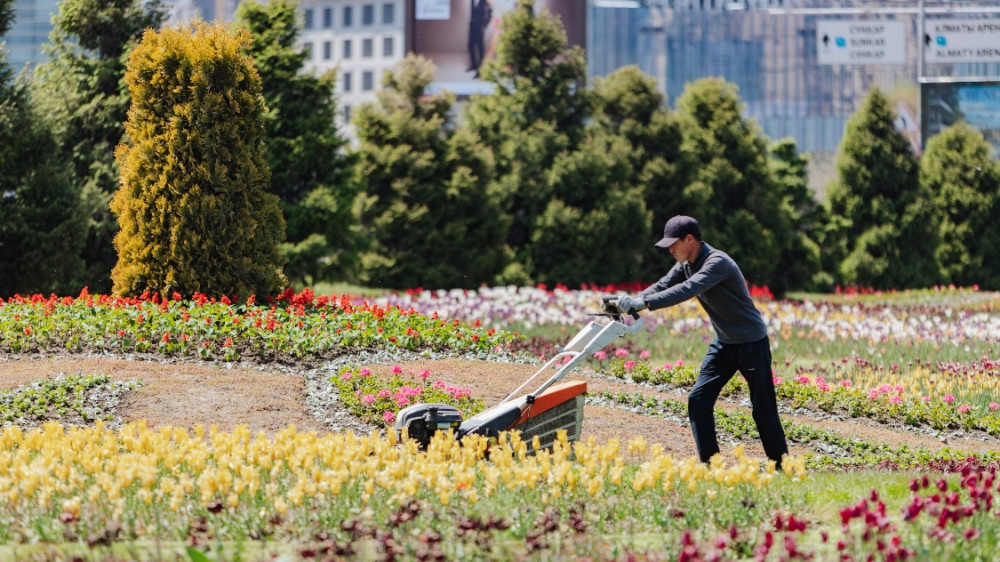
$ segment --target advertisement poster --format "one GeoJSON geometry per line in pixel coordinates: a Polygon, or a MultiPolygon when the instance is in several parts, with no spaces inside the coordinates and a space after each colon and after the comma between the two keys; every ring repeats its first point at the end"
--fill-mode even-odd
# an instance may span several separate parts
{"type": "Polygon", "coordinates": [[[921,85],[921,117],[924,136],[924,147],[928,138],[961,120],[983,133],[986,139],[993,147],[993,157],[1000,156],[1000,82],[953,82],[949,83],[926,83],[921,85]]]}
{"type": "MultiPolygon", "coordinates": [[[[490,91],[492,85],[481,80],[478,71],[484,61],[495,57],[498,40],[502,32],[502,17],[516,7],[516,0],[414,0],[409,36],[411,40],[410,50],[433,61],[437,69],[435,80],[431,87],[432,92],[447,88],[461,97],[490,91]]],[[[547,10],[561,20],[570,45],[585,46],[586,38],[585,34],[586,2],[582,0],[535,0],[536,13],[547,10]]]]}

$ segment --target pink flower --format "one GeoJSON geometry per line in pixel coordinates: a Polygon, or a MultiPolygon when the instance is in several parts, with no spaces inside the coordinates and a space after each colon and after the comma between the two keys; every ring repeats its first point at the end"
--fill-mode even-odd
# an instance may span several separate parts
{"type": "Polygon", "coordinates": [[[682,359],[678,359],[674,364],[673,366],[676,368],[678,368],[684,366],[684,362],[682,359]]]}
{"type": "Polygon", "coordinates": [[[352,376],[353,375],[349,372],[343,372],[341,376],[342,380],[347,381],[351,380],[352,376]]]}
{"type": "Polygon", "coordinates": [[[593,357],[598,359],[599,360],[604,360],[606,357],[606,353],[603,351],[598,351],[593,354],[593,357]]]}
{"type": "Polygon", "coordinates": [[[396,404],[401,407],[406,406],[410,404],[410,399],[405,396],[399,396],[396,401],[396,404]]]}
{"type": "Polygon", "coordinates": [[[377,393],[377,397],[380,398],[387,398],[393,395],[392,394],[388,389],[382,389],[377,393]]]}
{"type": "Polygon", "coordinates": [[[398,365],[394,365],[392,368],[392,373],[395,374],[401,374],[402,372],[402,368],[398,365]]]}
{"type": "Polygon", "coordinates": [[[630,360],[631,361],[627,361],[624,363],[624,367],[626,370],[630,370],[635,367],[635,362],[630,360]]]}
{"type": "Polygon", "coordinates": [[[773,383],[777,386],[778,385],[782,384],[783,380],[781,377],[776,376],[772,376],[773,383]]]}
{"type": "Polygon", "coordinates": [[[868,393],[867,397],[871,400],[875,400],[877,399],[879,395],[878,391],[873,389],[868,393]]]}
{"type": "Polygon", "coordinates": [[[931,401],[931,397],[928,395],[926,395],[922,397],[922,398],[925,403],[929,403],[931,401]]]}
{"type": "Polygon", "coordinates": [[[800,375],[795,378],[796,382],[803,384],[808,384],[812,381],[811,380],[808,376],[802,375],[800,375]]]}
{"type": "Polygon", "coordinates": [[[891,403],[899,403],[903,401],[903,400],[900,396],[896,395],[898,396],[893,396],[890,400],[891,403]]]}
{"type": "Polygon", "coordinates": [[[670,370],[673,368],[673,364],[668,362],[663,365],[662,369],[666,370],[670,370]]]}
{"type": "Polygon", "coordinates": [[[393,423],[395,420],[395,414],[391,411],[385,411],[382,416],[385,423],[393,423]]]}
{"type": "Polygon", "coordinates": [[[502,351],[502,346],[500,345],[496,345],[494,348],[494,353],[501,353],[502,351]]]}
{"type": "Polygon", "coordinates": [[[992,410],[997,410],[1000,405],[996,402],[991,402],[988,406],[989,409],[992,410]]]}
{"type": "Polygon", "coordinates": [[[852,386],[852,382],[849,380],[845,379],[840,381],[839,385],[842,387],[846,388],[850,388],[852,386]]]}
{"type": "Polygon", "coordinates": [[[960,413],[966,413],[970,411],[971,409],[969,405],[967,404],[961,404],[963,405],[959,406],[958,411],[960,413]]]}
{"type": "Polygon", "coordinates": [[[640,352],[639,357],[643,359],[651,357],[650,356],[650,352],[646,350],[644,350],[640,352]]]}
{"type": "Polygon", "coordinates": [[[365,405],[369,405],[373,403],[375,401],[375,397],[371,394],[366,394],[361,397],[361,403],[365,405]]]}
{"type": "Polygon", "coordinates": [[[360,372],[360,376],[363,377],[369,377],[371,374],[370,370],[366,368],[362,368],[360,372]]]}
{"type": "Polygon", "coordinates": [[[948,394],[944,396],[943,400],[947,403],[952,403],[955,401],[955,397],[951,394],[948,394]]]}
{"type": "Polygon", "coordinates": [[[623,348],[617,348],[615,352],[615,356],[618,357],[624,357],[629,355],[629,351],[623,348]]]}
{"type": "Polygon", "coordinates": [[[425,369],[420,372],[419,375],[422,379],[426,379],[430,376],[430,371],[425,369]]]}
{"type": "Polygon", "coordinates": [[[446,387],[446,385],[443,380],[438,380],[434,382],[432,386],[437,389],[442,389],[446,387]]]}

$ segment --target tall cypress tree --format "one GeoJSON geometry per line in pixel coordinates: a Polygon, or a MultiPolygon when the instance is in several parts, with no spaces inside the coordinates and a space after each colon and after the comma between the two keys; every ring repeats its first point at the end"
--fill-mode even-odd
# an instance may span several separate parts
{"type": "MultiPolygon", "coordinates": [[[[79,199],[70,182],[48,124],[32,105],[27,84],[21,79],[15,79],[6,59],[6,54],[0,47],[0,265],[0,296],[41,292],[65,293],[80,290],[72,281],[81,273],[82,265],[79,254],[86,226],[84,217],[79,210],[79,199]]],[[[0,0],[0,37],[8,31],[14,15],[10,0],[0,0]]]]}
{"type": "Polygon", "coordinates": [[[719,78],[706,78],[688,85],[677,102],[677,112],[681,121],[684,139],[682,148],[692,158],[693,174],[676,201],[689,209],[687,213],[699,219],[706,241],[730,254],[739,264],[749,283],[759,285],[776,285],[782,273],[777,267],[782,250],[781,241],[790,231],[789,217],[783,208],[781,194],[774,188],[768,165],[767,139],[754,121],[744,118],[736,86],[719,78]]]}
{"type": "Polygon", "coordinates": [[[107,205],[119,184],[119,172],[114,157],[114,149],[121,141],[130,100],[123,80],[126,56],[146,28],[159,28],[166,16],[158,0],[62,0],[53,21],[53,27],[46,50],[50,61],[39,66],[36,74],[34,97],[42,113],[50,118],[62,153],[71,166],[72,180],[78,189],[89,224],[82,253],[86,269],[76,282],[90,287],[92,292],[108,292],[111,288],[110,272],[117,258],[112,242],[118,226],[107,205]]]}
{"type": "MultiPolygon", "coordinates": [[[[635,65],[618,69],[604,78],[596,77],[594,87],[596,106],[594,120],[608,133],[625,139],[630,145],[627,156],[633,182],[643,187],[645,204],[651,215],[651,229],[655,235],[670,217],[688,210],[683,202],[683,191],[690,173],[690,158],[682,149],[682,134],[677,114],[668,110],[663,94],[658,91],[655,79],[642,73],[635,65]]],[[[674,264],[671,254],[653,245],[657,238],[653,235],[652,239],[637,241],[638,250],[643,254],[640,279],[649,280],[657,279],[674,264]]]]}
{"type": "Polygon", "coordinates": [[[277,197],[268,191],[270,177],[264,154],[264,105],[259,74],[243,51],[250,38],[245,31],[236,36],[218,24],[211,26],[199,21],[189,29],[168,27],[161,32],[148,31],[130,56],[125,79],[133,101],[125,126],[129,141],[115,152],[122,171],[121,187],[110,204],[122,227],[114,242],[120,256],[112,274],[116,294],[137,294],[147,290],[165,295],[200,292],[212,295],[270,295],[286,287],[277,247],[285,232],[277,197]]]}
{"type": "Polygon", "coordinates": [[[1000,210],[1000,162],[990,156],[991,148],[982,133],[962,121],[930,138],[920,163],[920,183],[933,197],[932,201],[940,242],[935,254],[943,282],[966,286],[978,284],[985,289],[1000,290],[1000,264],[994,254],[1000,243],[1000,224],[996,219],[1000,210]]]}
{"type": "Polygon", "coordinates": [[[431,288],[474,288],[493,281],[505,263],[505,219],[490,183],[493,167],[492,157],[467,130],[455,130],[449,115],[455,97],[449,93],[425,94],[434,70],[430,60],[410,55],[385,76],[384,87],[378,94],[379,103],[360,106],[354,117],[360,139],[358,181],[365,187],[358,201],[362,237],[371,243],[362,256],[361,280],[367,284],[399,289],[420,286],[431,288]]]}
{"type": "Polygon", "coordinates": [[[485,62],[480,74],[493,85],[493,93],[472,98],[463,123],[490,148],[496,161],[497,183],[506,212],[513,220],[506,239],[515,257],[502,278],[511,283],[537,282],[575,284],[587,282],[606,282],[637,277],[641,254],[639,243],[649,242],[649,221],[640,189],[635,186],[628,164],[629,143],[593,124],[594,93],[586,88],[586,64],[582,49],[568,46],[566,34],[558,18],[545,9],[536,11],[534,0],[519,0],[514,10],[504,16],[496,59],[485,62]]]}
{"type": "Polygon", "coordinates": [[[849,120],[837,163],[838,178],[828,190],[831,218],[837,229],[833,237],[844,245],[839,248],[831,248],[838,257],[840,281],[850,285],[880,288],[900,288],[928,286],[939,279],[933,253],[937,245],[934,229],[927,227],[933,223],[929,196],[919,183],[918,165],[910,143],[895,128],[895,115],[885,94],[876,88],[867,97],[860,111],[849,120]]]}
{"type": "Polygon", "coordinates": [[[296,42],[300,32],[297,0],[272,0],[264,4],[251,0],[242,2],[236,12],[235,26],[249,30],[253,38],[246,51],[253,59],[261,75],[264,98],[268,109],[265,115],[267,159],[271,172],[271,192],[279,196],[288,227],[287,242],[281,246],[286,259],[285,274],[304,285],[323,280],[343,279],[353,272],[357,264],[357,244],[352,203],[358,191],[353,176],[356,159],[347,149],[347,141],[338,132],[334,122],[337,106],[334,93],[335,79],[332,71],[319,76],[303,72],[306,53],[296,42]]]}

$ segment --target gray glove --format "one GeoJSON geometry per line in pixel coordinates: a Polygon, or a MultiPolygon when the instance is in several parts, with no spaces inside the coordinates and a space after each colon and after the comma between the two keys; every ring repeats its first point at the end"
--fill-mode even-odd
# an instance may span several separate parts
{"type": "Polygon", "coordinates": [[[646,304],[641,296],[634,297],[626,295],[623,295],[618,298],[617,307],[623,314],[629,314],[643,310],[646,308],[646,304]]]}

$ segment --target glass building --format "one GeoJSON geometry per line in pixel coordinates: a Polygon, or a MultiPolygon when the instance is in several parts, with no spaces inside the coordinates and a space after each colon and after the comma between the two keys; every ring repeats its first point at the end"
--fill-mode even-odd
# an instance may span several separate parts
{"type": "Polygon", "coordinates": [[[737,85],[748,116],[756,119],[769,138],[793,137],[802,153],[831,153],[837,151],[848,118],[859,109],[868,92],[875,86],[904,101],[919,124],[919,75],[931,82],[969,77],[1000,79],[1000,62],[929,64],[922,59],[919,30],[919,19],[991,19],[1000,24],[1000,0],[924,0],[922,14],[917,0],[588,0],[588,63],[591,76],[603,76],[632,63],[656,80],[672,108],[688,82],[715,75],[737,85]],[[902,21],[902,44],[888,46],[903,57],[893,64],[840,64],[820,63],[818,24],[827,20],[875,22],[902,21]]]}
{"type": "Polygon", "coordinates": [[[33,67],[47,59],[42,50],[43,45],[48,42],[48,36],[52,28],[52,16],[58,12],[57,5],[60,0],[16,0],[13,4],[14,20],[9,31],[0,40],[5,43],[3,47],[7,52],[6,60],[10,68],[17,72],[21,71],[26,65],[33,67]]]}

